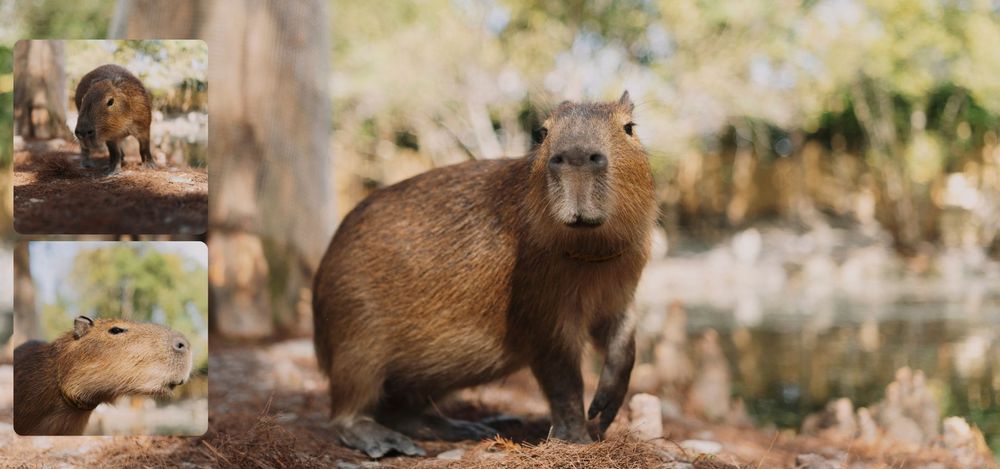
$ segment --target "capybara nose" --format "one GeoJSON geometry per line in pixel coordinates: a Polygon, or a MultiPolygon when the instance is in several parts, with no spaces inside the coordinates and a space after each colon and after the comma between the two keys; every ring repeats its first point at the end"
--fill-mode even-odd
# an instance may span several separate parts
{"type": "Polygon", "coordinates": [[[77,127],[74,132],[74,133],[78,139],[93,138],[96,132],[93,128],[77,127]]]}
{"type": "Polygon", "coordinates": [[[607,168],[608,160],[606,156],[603,152],[577,148],[572,150],[554,154],[549,160],[549,167],[554,170],[560,170],[569,166],[594,170],[603,170],[607,168]]]}
{"type": "Polygon", "coordinates": [[[182,336],[175,336],[172,341],[174,351],[181,353],[189,351],[190,347],[187,339],[182,336]]]}

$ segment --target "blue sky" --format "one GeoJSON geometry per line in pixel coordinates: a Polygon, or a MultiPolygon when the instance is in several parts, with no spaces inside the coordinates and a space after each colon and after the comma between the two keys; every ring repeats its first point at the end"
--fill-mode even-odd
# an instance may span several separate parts
{"type": "MultiPolygon", "coordinates": [[[[208,261],[206,244],[196,241],[132,242],[104,241],[37,241],[29,243],[30,265],[31,275],[35,282],[37,307],[54,302],[61,285],[68,280],[74,259],[80,251],[119,245],[150,248],[165,253],[172,253],[195,262],[206,268],[208,261]]],[[[63,288],[62,293],[65,298],[70,299],[75,295],[69,290],[63,288]]]]}

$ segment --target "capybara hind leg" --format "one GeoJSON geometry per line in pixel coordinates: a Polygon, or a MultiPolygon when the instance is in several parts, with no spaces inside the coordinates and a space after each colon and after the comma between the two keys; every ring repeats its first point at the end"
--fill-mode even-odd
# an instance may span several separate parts
{"type": "Polygon", "coordinates": [[[375,420],[390,428],[417,439],[450,441],[479,440],[491,438],[498,434],[495,429],[481,423],[452,419],[433,413],[427,409],[427,403],[431,400],[420,396],[402,396],[390,394],[382,397],[375,413],[375,420]]]}
{"type": "Polygon", "coordinates": [[[361,417],[339,425],[339,438],[344,445],[365,452],[369,457],[377,459],[394,452],[409,456],[422,456],[427,454],[408,437],[384,426],[367,417],[361,417]]]}

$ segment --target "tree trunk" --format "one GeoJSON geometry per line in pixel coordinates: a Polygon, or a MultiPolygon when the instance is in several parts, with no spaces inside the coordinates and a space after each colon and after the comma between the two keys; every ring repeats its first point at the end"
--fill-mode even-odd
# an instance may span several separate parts
{"type": "Polygon", "coordinates": [[[333,232],[335,214],[329,148],[331,109],[328,86],[330,50],[326,1],[318,0],[287,2],[260,0],[171,1],[144,0],[120,0],[110,34],[119,38],[187,37],[207,40],[209,52],[209,100],[211,135],[209,142],[209,171],[212,175],[210,192],[209,241],[211,259],[212,325],[215,332],[234,337],[264,337],[277,331],[296,334],[311,333],[310,294],[312,275],[333,232]],[[180,12],[181,20],[159,21],[180,12]]]}
{"type": "Polygon", "coordinates": [[[36,313],[35,302],[35,287],[30,270],[28,242],[21,242],[16,245],[14,253],[14,328],[10,343],[14,347],[28,340],[43,339],[39,318],[36,313]]]}
{"type": "Polygon", "coordinates": [[[21,40],[16,43],[14,49],[14,68],[15,72],[14,105],[15,134],[27,138],[39,139],[68,138],[72,135],[66,123],[66,105],[67,101],[66,80],[64,68],[64,42],[56,40],[21,40]]]}

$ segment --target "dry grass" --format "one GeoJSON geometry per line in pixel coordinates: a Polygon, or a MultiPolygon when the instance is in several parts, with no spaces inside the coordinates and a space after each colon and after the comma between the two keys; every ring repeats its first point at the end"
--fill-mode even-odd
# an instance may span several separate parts
{"type": "Polygon", "coordinates": [[[693,467],[697,469],[738,469],[737,467],[709,456],[702,455],[691,461],[683,456],[667,451],[656,443],[638,440],[624,431],[611,435],[606,440],[587,445],[574,444],[558,441],[548,441],[537,445],[520,444],[501,437],[481,444],[467,451],[460,460],[447,461],[431,459],[423,461],[413,467],[422,468],[519,469],[596,468],[623,469],[658,467],[693,467]]]}
{"type": "Polygon", "coordinates": [[[121,173],[105,178],[106,158],[95,158],[96,168],[81,168],[75,158],[79,149],[73,144],[67,144],[58,150],[41,153],[16,152],[14,156],[14,228],[21,234],[110,234],[133,233],[158,234],[204,234],[207,224],[208,194],[208,175],[203,169],[171,168],[149,169],[140,167],[137,156],[126,156],[121,173]]]}
{"type": "Polygon", "coordinates": [[[62,155],[56,154],[42,160],[36,173],[39,180],[66,179],[73,179],[85,176],[79,165],[62,155]]]}

